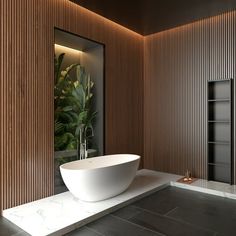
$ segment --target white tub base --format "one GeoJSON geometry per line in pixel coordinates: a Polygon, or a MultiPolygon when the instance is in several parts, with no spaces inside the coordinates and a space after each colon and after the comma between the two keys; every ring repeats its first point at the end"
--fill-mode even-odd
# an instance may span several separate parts
{"type": "Polygon", "coordinates": [[[65,184],[69,190],[73,195],[81,200],[91,202],[104,200],[115,196],[125,191],[132,182],[136,174],[139,165],[140,157],[141,156],[129,154],[117,154],[115,155],[101,156],[67,163],[60,166],[61,174],[65,184]]]}

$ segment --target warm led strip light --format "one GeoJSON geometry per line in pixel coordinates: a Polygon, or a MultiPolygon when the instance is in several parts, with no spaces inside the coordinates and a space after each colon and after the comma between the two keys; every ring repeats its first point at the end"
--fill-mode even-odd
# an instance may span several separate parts
{"type": "Polygon", "coordinates": [[[80,50],[75,49],[68,47],[57,44],[53,44],[55,45],[55,49],[56,47],[64,50],[68,50],[78,53],[82,53],[82,51],[80,50]]]}

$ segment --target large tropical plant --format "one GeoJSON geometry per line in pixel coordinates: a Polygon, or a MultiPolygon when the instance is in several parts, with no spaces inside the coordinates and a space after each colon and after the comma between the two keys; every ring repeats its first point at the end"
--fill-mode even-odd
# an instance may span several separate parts
{"type": "Polygon", "coordinates": [[[76,149],[78,141],[79,136],[82,129],[86,131],[85,135],[93,134],[93,128],[92,123],[96,115],[96,112],[92,111],[92,100],[93,96],[92,89],[94,85],[91,79],[89,74],[86,73],[85,68],[78,64],[73,64],[62,70],[62,63],[65,55],[64,53],[56,57],[55,55],[55,62],[54,95],[54,102],[55,118],[54,116],[55,126],[54,128],[55,132],[55,151],[72,149],[76,149]],[[76,73],[72,73],[73,70],[76,73]],[[86,132],[89,130],[91,132],[86,132]]]}

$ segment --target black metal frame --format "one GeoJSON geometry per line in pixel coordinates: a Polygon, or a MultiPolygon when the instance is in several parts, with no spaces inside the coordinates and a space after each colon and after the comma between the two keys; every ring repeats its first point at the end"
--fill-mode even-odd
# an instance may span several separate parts
{"type": "Polygon", "coordinates": [[[209,164],[209,146],[211,142],[210,143],[209,136],[209,100],[212,100],[210,99],[209,98],[209,87],[211,83],[224,82],[229,81],[230,83],[230,92],[229,96],[230,108],[230,144],[229,142],[230,148],[230,172],[231,170],[230,176],[230,180],[229,182],[231,185],[235,183],[235,170],[234,146],[234,80],[232,79],[224,79],[220,80],[211,80],[206,82],[208,83],[207,90],[207,172],[208,180],[213,180],[210,175],[210,167],[213,166],[209,164]]]}
{"type": "Polygon", "coordinates": [[[76,36],[93,42],[99,44],[103,47],[103,82],[103,155],[106,155],[106,137],[105,139],[106,133],[105,121],[106,119],[106,84],[106,69],[105,71],[106,65],[105,67],[106,63],[106,46],[105,44],[94,40],[83,36],[66,30],[62,29],[58,27],[54,27],[54,43],[55,41],[55,30],[59,30],[76,36]]]}

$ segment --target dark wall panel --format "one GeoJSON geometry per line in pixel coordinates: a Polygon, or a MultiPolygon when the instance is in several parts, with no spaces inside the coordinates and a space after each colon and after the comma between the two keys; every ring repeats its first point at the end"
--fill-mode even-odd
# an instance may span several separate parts
{"type": "Polygon", "coordinates": [[[104,0],[100,1],[96,0],[70,0],[88,9],[129,28],[137,32],[146,36],[155,33],[159,32],[196,21],[205,18],[218,15],[236,8],[236,0],[179,0],[181,1],[173,0],[154,0],[118,1],[104,0]]]}
{"type": "Polygon", "coordinates": [[[0,82],[0,126],[1,130],[0,143],[0,210],[52,195],[54,183],[54,149],[53,142],[54,134],[53,130],[54,124],[54,95],[53,91],[54,75],[54,26],[105,44],[105,79],[106,83],[105,94],[106,103],[105,124],[106,153],[136,153],[142,155],[143,151],[143,37],[110,21],[82,8],[67,0],[28,0],[14,1],[2,0],[0,9],[1,13],[0,70],[1,75],[0,82]]]}
{"type": "Polygon", "coordinates": [[[207,85],[207,80],[214,80],[235,77],[236,55],[236,39],[235,35],[236,29],[236,11],[214,17],[145,37],[144,48],[144,83],[145,87],[144,98],[144,167],[157,170],[180,174],[183,174],[188,167],[196,177],[207,178],[207,109],[206,105],[207,85]]]}

